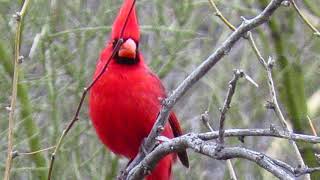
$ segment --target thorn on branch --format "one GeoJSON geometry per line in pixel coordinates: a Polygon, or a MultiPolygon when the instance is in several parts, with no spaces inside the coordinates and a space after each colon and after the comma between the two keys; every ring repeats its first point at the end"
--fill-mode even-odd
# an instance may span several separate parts
{"type": "MultiPolygon", "coordinates": [[[[243,25],[249,24],[251,22],[243,16],[240,17],[242,20],[243,25]]],[[[245,34],[248,35],[248,33],[245,34]]],[[[249,32],[249,31],[248,30],[248,32],[249,32]]]]}
{"type": "Polygon", "coordinates": [[[241,143],[245,143],[245,136],[239,136],[238,139],[241,143]]]}
{"type": "Polygon", "coordinates": [[[4,108],[9,112],[12,110],[11,106],[7,106],[7,107],[4,108]]]}
{"type": "Polygon", "coordinates": [[[12,159],[13,159],[19,156],[19,152],[17,151],[13,151],[12,154],[12,159]]]}
{"type": "Polygon", "coordinates": [[[259,161],[263,160],[264,156],[264,155],[260,153],[256,158],[257,161],[259,161]]]}
{"type": "Polygon", "coordinates": [[[218,17],[221,17],[221,13],[219,12],[214,12],[214,15],[218,17]]]}
{"type": "Polygon", "coordinates": [[[273,102],[269,101],[267,101],[265,105],[264,105],[266,109],[274,110],[275,108],[275,104],[273,102]]]}
{"type": "Polygon", "coordinates": [[[270,124],[270,128],[269,126],[271,132],[276,132],[276,128],[274,124],[270,124]]]}
{"type": "Polygon", "coordinates": [[[214,131],[209,122],[209,116],[208,111],[205,111],[202,115],[201,113],[201,118],[202,122],[206,127],[207,128],[212,132],[214,131]]]}
{"type": "Polygon", "coordinates": [[[158,126],[157,129],[158,132],[160,132],[164,131],[164,127],[162,126],[158,126]]]}
{"type": "Polygon", "coordinates": [[[228,55],[231,49],[229,48],[227,48],[223,51],[224,55],[228,55]]]}
{"type": "Polygon", "coordinates": [[[19,56],[18,59],[18,63],[21,64],[22,64],[24,60],[24,56],[19,56]]]}
{"type": "Polygon", "coordinates": [[[286,0],[282,2],[281,5],[285,7],[289,7],[291,4],[289,0],[286,0]]]}
{"type": "Polygon", "coordinates": [[[279,135],[280,134],[279,131],[274,124],[270,124],[270,131],[274,134],[279,135]]]}
{"type": "Polygon", "coordinates": [[[167,98],[163,98],[161,101],[161,104],[163,107],[167,107],[171,102],[172,101],[167,98]]]}
{"type": "Polygon", "coordinates": [[[269,69],[272,70],[275,64],[275,60],[271,57],[269,57],[268,60],[267,64],[269,69]]]}
{"type": "Polygon", "coordinates": [[[16,12],[13,16],[14,19],[18,22],[22,21],[21,20],[21,13],[20,12],[16,12]]]}
{"type": "Polygon", "coordinates": [[[247,40],[251,37],[250,36],[251,32],[249,31],[247,32],[243,35],[243,38],[247,40]]]}
{"type": "Polygon", "coordinates": [[[243,70],[241,69],[235,69],[233,70],[234,74],[238,77],[236,78],[240,78],[244,77],[245,74],[243,70]]]}
{"type": "Polygon", "coordinates": [[[244,74],[244,78],[256,87],[259,88],[258,82],[257,84],[250,76],[245,73],[244,74]]]}
{"type": "Polygon", "coordinates": [[[209,122],[209,118],[208,111],[206,111],[202,114],[201,115],[201,119],[204,123],[208,123],[209,122]]]}

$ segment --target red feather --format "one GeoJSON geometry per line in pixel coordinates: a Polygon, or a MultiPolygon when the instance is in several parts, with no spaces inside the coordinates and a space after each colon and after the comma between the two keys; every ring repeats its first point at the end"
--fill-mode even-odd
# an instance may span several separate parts
{"type": "MultiPolygon", "coordinates": [[[[166,94],[162,84],[158,77],[152,73],[145,63],[142,55],[139,52],[137,56],[138,60],[135,64],[124,64],[116,62],[116,58],[112,59],[106,71],[91,89],[89,105],[91,118],[99,138],[110,150],[116,154],[132,159],[137,155],[141,142],[149,133],[161,108],[161,99],[165,98],[166,94]]],[[[112,33],[111,40],[101,54],[100,59],[97,64],[94,78],[99,74],[113,50],[113,42],[120,38],[122,28],[132,6],[133,0],[125,0],[123,5],[120,10],[119,14],[114,23],[112,33]]],[[[147,179],[151,180],[166,180],[170,179],[171,173],[171,168],[175,155],[168,155],[160,161],[147,179]]],[[[138,42],[140,37],[139,27],[134,8],[128,18],[128,22],[122,37],[124,39],[130,38],[138,42]]],[[[170,124],[166,124],[165,128],[162,135],[170,138],[183,134],[178,121],[174,113],[171,113],[169,120],[170,124]]],[[[184,165],[188,166],[188,159],[185,151],[177,153],[184,165]]]]}

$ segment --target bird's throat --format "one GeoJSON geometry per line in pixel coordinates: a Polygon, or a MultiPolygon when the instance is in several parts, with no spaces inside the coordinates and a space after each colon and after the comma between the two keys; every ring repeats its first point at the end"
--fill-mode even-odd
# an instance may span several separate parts
{"type": "Polygon", "coordinates": [[[131,65],[137,64],[139,61],[138,55],[136,58],[129,58],[116,56],[115,59],[115,60],[118,64],[131,65]]]}

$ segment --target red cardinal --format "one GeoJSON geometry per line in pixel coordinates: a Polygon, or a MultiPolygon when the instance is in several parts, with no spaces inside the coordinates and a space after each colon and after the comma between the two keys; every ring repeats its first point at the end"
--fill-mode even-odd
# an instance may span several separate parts
{"type": "MultiPolygon", "coordinates": [[[[101,55],[96,67],[94,78],[97,77],[103,68],[113,51],[118,39],[123,38],[124,42],[108,66],[105,72],[92,88],[90,92],[90,114],[93,124],[100,139],[108,148],[116,154],[132,159],[137,155],[140,146],[144,138],[147,137],[154,123],[161,108],[161,99],[166,97],[165,89],[157,76],[148,67],[145,63],[142,54],[138,51],[140,37],[139,26],[134,5],[134,0],[125,0],[113,25],[111,39],[107,44],[101,55]]],[[[171,154],[163,158],[147,178],[149,180],[167,180],[171,179],[171,167],[176,155],[171,154]]],[[[169,118],[169,123],[165,127],[162,135],[170,138],[182,135],[182,132],[176,116],[172,111],[169,118]]],[[[187,168],[189,164],[187,155],[184,151],[177,154],[180,160],[187,168]]]]}

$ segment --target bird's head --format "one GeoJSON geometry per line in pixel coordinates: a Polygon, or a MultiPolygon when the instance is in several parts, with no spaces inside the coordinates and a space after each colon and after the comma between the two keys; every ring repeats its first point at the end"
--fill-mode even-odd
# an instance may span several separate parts
{"type": "Polygon", "coordinates": [[[123,42],[115,57],[118,62],[121,63],[132,64],[138,61],[138,45],[140,38],[140,33],[139,26],[134,3],[134,0],[124,0],[124,2],[121,8],[117,17],[114,22],[112,30],[112,34],[111,37],[113,42],[113,46],[114,48],[120,38],[123,39],[123,42]]]}

